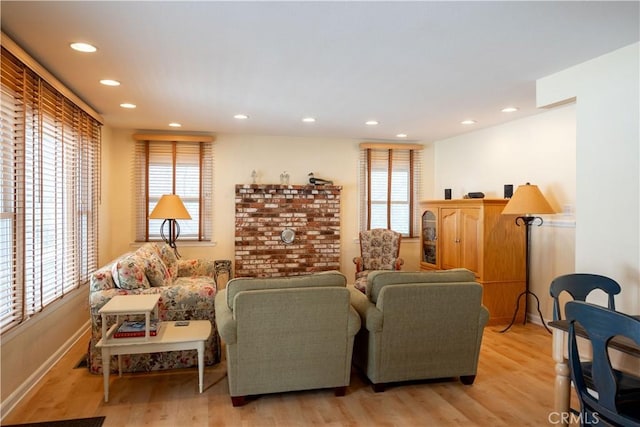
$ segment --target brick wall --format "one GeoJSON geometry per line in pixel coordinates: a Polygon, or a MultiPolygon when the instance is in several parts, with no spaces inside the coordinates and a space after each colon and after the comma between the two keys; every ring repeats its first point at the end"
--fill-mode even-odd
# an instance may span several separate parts
{"type": "Polygon", "coordinates": [[[298,275],[319,271],[340,270],[340,196],[341,186],[327,185],[320,186],[306,185],[236,185],[235,212],[235,277],[269,277],[298,275]],[[284,229],[292,229],[295,233],[295,240],[290,244],[282,243],[281,234],[284,229]]]}

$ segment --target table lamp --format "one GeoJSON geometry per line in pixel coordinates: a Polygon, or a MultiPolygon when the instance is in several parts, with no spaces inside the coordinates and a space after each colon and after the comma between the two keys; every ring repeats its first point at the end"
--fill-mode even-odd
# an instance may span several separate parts
{"type": "Polygon", "coordinates": [[[174,194],[164,194],[160,199],[149,216],[150,219],[164,219],[161,225],[160,230],[161,236],[166,243],[173,248],[177,258],[181,258],[175,245],[180,233],[180,228],[177,219],[192,219],[179,196],[174,194]],[[168,226],[168,234],[164,232],[166,223],[168,226]]]}
{"type": "Polygon", "coordinates": [[[537,310],[543,325],[547,331],[551,332],[545,323],[540,308],[540,302],[537,296],[529,290],[530,282],[530,229],[532,224],[538,220],[538,226],[542,225],[543,219],[535,214],[551,214],[556,213],[547,201],[537,186],[527,183],[524,185],[520,185],[507,204],[502,211],[502,215],[517,215],[515,222],[517,226],[525,225],[525,254],[526,282],[525,291],[519,294],[516,302],[516,306],[513,317],[510,324],[500,332],[506,332],[514,324],[518,311],[521,297],[525,295],[525,309],[524,324],[527,320],[528,295],[532,295],[535,299],[537,303],[537,310]]]}

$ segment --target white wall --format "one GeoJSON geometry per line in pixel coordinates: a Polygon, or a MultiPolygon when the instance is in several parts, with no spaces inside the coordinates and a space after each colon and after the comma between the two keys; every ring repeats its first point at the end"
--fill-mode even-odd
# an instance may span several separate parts
{"type": "MultiPolygon", "coordinates": [[[[334,184],[342,186],[341,205],[341,271],[352,281],[356,271],[352,259],[359,254],[358,235],[358,178],[359,140],[242,135],[217,135],[215,139],[214,201],[213,225],[214,245],[179,243],[180,254],[185,258],[200,257],[212,259],[234,259],[235,214],[235,184],[250,184],[252,170],[257,170],[259,183],[279,183],[279,176],[284,170],[290,174],[290,184],[302,184],[308,182],[307,174],[312,171],[318,177],[333,180],[334,184]]],[[[134,194],[132,184],[134,149],[133,130],[112,129],[103,142],[103,204],[100,234],[100,265],[131,249],[135,234],[134,227],[135,223],[134,194]]],[[[419,240],[403,239],[401,255],[405,260],[405,270],[417,270],[419,261],[419,240]]],[[[433,164],[433,150],[426,146],[424,152],[426,166],[433,164]]],[[[432,175],[430,170],[425,170],[425,187],[431,190],[432,175]]]]}
{"type": "MultiPolygon", "coordinates": [[[[462,198],[464,194],[473,191],[481,191],[489,198],[503,198],[504,184],[514,184],[514,192],[518,186],[530,182],[537,185],[557,212],[562,212],[566,206],[571,211],[575,205],[576,173],[575,157],[576,141],[575,105],[566,105],[549,111],[494,127],[473,132],[437,142],[435,146],[435,197],[442,198],[445,188],[452,188],[453,198],[462,198]]],[[[543,215],[544,224],[540,227],[532,227],[531,234],[530,288],[540,299],[542,312],[547,321],[552,318],[552,302],[548,291],[550,282],[554,277],[574,271],[575,235],[573,215],[543,215]]],[[[530,299],[529,314],[532,321],[541,322],[530,299]]]]}
{"type": "Polygon", "coordinates": [[[640,313],[640,80],[640,44],[636,43],[539,80],[537,85],[538,107],[552,105],[576,98],[577,143],[576,236],[576,270],[582,272],[593,272],[611,277],[619,282],[623,291],[616,301],[617,310],[630,313],[640,313]]]}

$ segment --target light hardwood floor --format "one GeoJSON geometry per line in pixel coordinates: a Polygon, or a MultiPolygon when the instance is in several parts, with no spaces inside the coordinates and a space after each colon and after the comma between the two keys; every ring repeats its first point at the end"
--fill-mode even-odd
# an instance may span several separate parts
{"type": "Polygon", "coordinates": [[[298,426],[320,425],[341,426],[515,426],[552,425],[548,418],[553,410],[554,363],[551,357],[551,336],[540,325],[515,325],[505,334],[498,333],[499,327],[492,326],[485,329],[477,378],[473,386],[464,386],[458,381],[422,382],[390,386],[382,393],[374,393],[360,373],[354,370],[346,396],[335,397],[332,390],[303,391],[262,396],[239,408],[232,407],[228,393],[225,362],[205,369],[205,391],[198,394],[197,369],[193,369],[111,376],[110,403],[103,403],[103,378],[74,367],[86,349],[88,335],[75,345],[64,357],[2,422],[8,424],[100,416],[106,416],[104,427],[143,426],[298,426]]]}

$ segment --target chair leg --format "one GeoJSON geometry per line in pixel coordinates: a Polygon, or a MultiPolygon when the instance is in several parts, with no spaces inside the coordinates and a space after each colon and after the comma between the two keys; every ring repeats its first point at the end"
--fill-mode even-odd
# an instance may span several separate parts
{"type": "Polygon", "coordinates": [[[334,395],[339,397],[344,396],[345,396],[346,392],[346,386],[339,386],[341,387],[336,387],[334,391],[334,395]]]}
{"type": "Polygon", "coordinates": [[[372,388],[375,393],[385,392],[385,384],[383,383],[372,383],[372,388]]]}
{"type": "Polygon", "coordinates": [[[233,407],[238,407],[242,406],[246,404],[246,401],[245,396],[231,396],[231,399],[233,407]]]}
{"type": "Polygon", "coordinates": [[[467,376],[462,376],[460,377],[460,381],[465,385],[471,385],[474,383],[476,375],[469,375],[467,376]]]}

